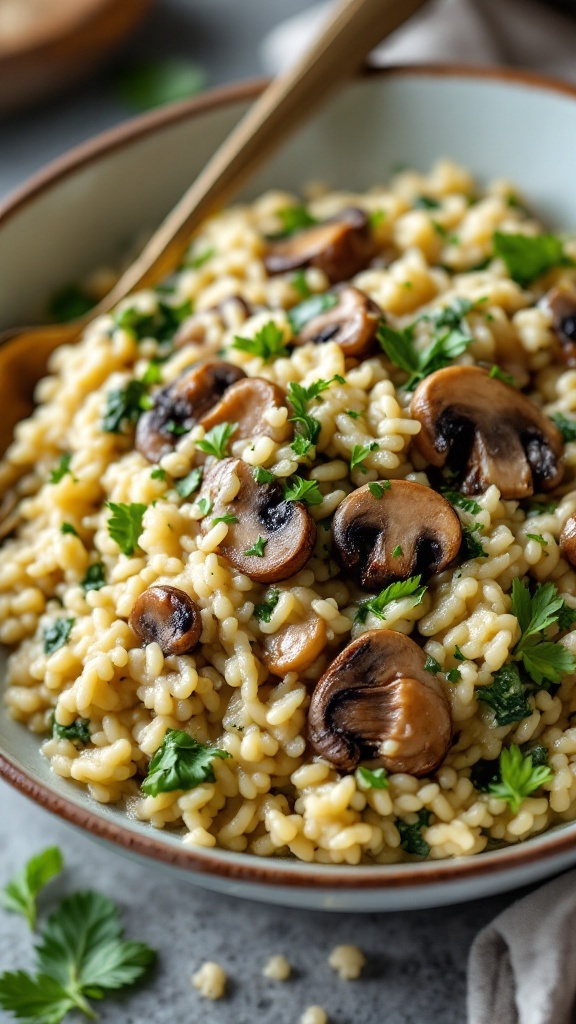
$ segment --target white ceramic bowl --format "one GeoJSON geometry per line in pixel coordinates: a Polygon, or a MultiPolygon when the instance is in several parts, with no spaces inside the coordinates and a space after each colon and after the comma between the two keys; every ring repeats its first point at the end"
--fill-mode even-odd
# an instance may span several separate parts
{"type": "MultiPolygon", "coordinates": [[[[576,88],[516,73],[439,67],[401,69],[369,75],[350,85],[282,150],[245,192],[252,196],[271,186],[297,189],[310,179],[322,179],[336,187],[361,189],[384,180],[400,162],[424,170],[440,155],[462,162],[481,179],[497,176],[513,179],[545,222],[559,229],[576,227],[576,88]]],[[[114,258],[130,239],[159,222],[261,88],[258,83],[214,91],[194,101],[168,108],[101,136],[47,168],[0,210],[0,329],[40,316],[48,295],[57,287],[114,258]]],[[[39,752],[39,740],[0,711],[0,774],[51,811],[126,852],[153,860],[184,879],[214,890],[287,905],[354,911],[394,910],[445,904],[508,890],[548,876],[576,862],[576,824],[564,825],[509,849],[453,860],[373,867],[325,866],[211,850],[184,848],[178,836],[129,819],[120,808],[101,806],[71,782],[54,776],[39,752]]]]}

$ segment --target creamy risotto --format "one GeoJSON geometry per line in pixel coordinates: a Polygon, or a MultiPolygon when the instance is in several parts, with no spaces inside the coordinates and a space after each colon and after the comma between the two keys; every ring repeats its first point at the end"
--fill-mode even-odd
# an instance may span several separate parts
{"type": "MultiPolygon", "coordinates": [[[[10,649],[4,695],[10,714],[36,733],[53,770],[101,802],[122,802],[129,816],[178,832],[185,844],[326,863],[372,864],[472,854],[521,840],[576,815],[576,481],[576,245],[570,239],[545,233],[510,183],[498,181],[481,190],[466,170],[442,161],[426,177],[409,170],[362,195],[311,188],[305,199],[276,191],[212,217],[193,240],[184,266],[157,290],[141,292],[91,323],[79,345],[58,348],[38,389],[35,415],[20,424],[0,469],[0,485],[12,510],[0,556],[0,641],[10,649]]],[[[94,292],[111,282],[105,271],[87,284],[94,292]]]]}

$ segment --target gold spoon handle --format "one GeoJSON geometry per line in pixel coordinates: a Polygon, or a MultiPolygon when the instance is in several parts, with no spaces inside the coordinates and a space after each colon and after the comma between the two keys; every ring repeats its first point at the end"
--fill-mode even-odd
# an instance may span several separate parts
{"type": "Polygon", "coordinates": [[[405,21],[422,6],[425,0],[341,0],[324,30],[292,68],[274,80],[230,134],[160,226],[135,262],[126,270],[113,289],[90,315],[105,312],[136,288],[151,286],[173,271],[186,249],[192,233],[204,219],[226,201],[296,126],[305,120],[333,88],[337,81],[343,80],[359,68],[370,50],[405,21]]]}

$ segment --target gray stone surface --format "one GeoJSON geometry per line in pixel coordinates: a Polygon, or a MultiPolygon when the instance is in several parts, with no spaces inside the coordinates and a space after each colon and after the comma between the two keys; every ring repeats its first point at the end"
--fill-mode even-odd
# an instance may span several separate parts
{"type": "MultiPolygon", "coordinates": [[[[52,896],[79,887],[98,887],[118,901],[130,935],[146,941],[160,951],[159,965],[151,982],[125,999],[103,1003],[100,1018],[103,1024],[255,1024],[296,1024],[304,1008],[314,1002],[326,1006],[331,1024],[464,1024],[466,955],[473,937],[512,897],[503,897],[452,908],[387,915],[325,915],[231,901],[181,884],[149,866],[138,865],[70,830],[0,782],[0,886],[33,853],[55,842],[64,849],[68,866],[64,882],[53,884],[52,896]],[[190,986],[190,974],[206,959],[217,959],[229,974],[229,998],[217,1003],[203,1002],[190,986]],[[360,944],[370,959],[362,982],[340,982],[327,965],[327,955],[336,943],[360,944]],[[282,951],[294,966],[294,978],[286,984],[266,980],[260,973],[267,956],[282,951]]],[[[136,57],[184,53],[205,65],[211,85],[260,73],[258,45],[263,33],[281,18],[307,7],[307,0],[162,0],[120,60],[72,95],[39,110],[0,125],[0,198],[53,156],[131,114],[117,97],[115,86],[118,64],[136,57]]],[[[31,945],[24,922],[0,912],[0,969],[29,966],[31,945]]]]}

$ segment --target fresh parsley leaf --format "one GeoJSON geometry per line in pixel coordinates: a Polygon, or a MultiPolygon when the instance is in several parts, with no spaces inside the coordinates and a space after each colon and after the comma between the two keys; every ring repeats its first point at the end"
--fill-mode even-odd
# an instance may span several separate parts
{"type": "Polygon", "coordinates": [[[253,474],[255,481],[259,484],[264,484],[273,483],[276,479],[275,475],[271,471],[267,470],[260,466],[253,468],[253,474]]]}
{"type": "Polygon", "coordinates": [[[301,457],[307,456],[313,446],[311,441],[305,437],[303,433],[296,433],[290,446],[294,452],[296,456],[301,457]]]}
{"type": "Polygon", "coordinates": [[[322,503],[323,499],[317,480],[305,480],[297,475],[293,475],[285,482],[284,491],[284,499],[290,501],[301,501],[308,505],[314,505],[322,503]]]}
{"type": "Polygon", "coordinates": [[[374,482],[370,482],[368,485],[370,492],[372,496],[379,500],[383,498],[385,490],[390,488],[389,481],[383,481],[382,483],[374,482]],[[384,486],[388,483],[388,487],[384,486]]]}
{"type": "Polygon", "coordinates": [[[213,518],[212,523],[212,527],[222,522],[229,525],[233,524],[238,522],[238,517],[229,513],[227,513],[220,516],[213,518]]]}
{"type": "Polygon", "coordinates": [[[420,195],[413,200],[413,207],[416,209],[436,209],[441,206],[440,202],[432,197],[425,195],[420,195]]]}
{"type": "Polygon", "coordinates": [[[207,432],[203,440],[196,441],[196,447],[205,453],[220,459],[224,458],[227,453],[227,446],[231,436],[237,428],[237,423],[232,423],[224,422],[217,425],[207,432]]]}
{"type": "Polygon", "coordinates": [[[162,374],[160,361],[155,360],[151,360],[141,379],[141,383],[147,387],[148,387],[162,383],[162,374]]]}
{"type": "Polygon", "coordinates": [[[493,681],[490,686],[478,688],[476,692],[477,699],[491,708],[494,714],[497,726],[512,724],[530,716],[532,710],[527,699],[527,688],[521,679],[518,667],[514,662],[508,662],[493,674],[493,681]]]}
{"type": "Polygon", "coordinates": [[[48,310],[50,318],[57,322],[68,322],[83,316],[89,312],[95,305],[95,300],[90,296],[77,284],[71,283],[56,291],[51,298],[48,310]]]}
{"type": "Polygon", "coordinates": [[[361,415],[361,413],[355,411],[350,409],[351,410],[345,410],[345,414],[349,416],[351,418],[355,420],[359,418],[361,415]]]}
{"type": "Polygon", "coordinates": [[[286,237],[304,229],[320,223],[303,205],[295,205],[283,208],[276,212],[281,224],[281,229],[280,236],[286,237]]]}
{"type": "Polygon", "coordinates": [[[533,767],[543,766],[548,766],[549,760],[549,750],[543,743],[536,743],[533,747],[528,744],[523,744],[520,749],[525,757],[528,753],[532,760],[533,767]]]}
{"type": "Polygon", "coordinates": [[[517,653],[529,638],[542,631],[557,621],[558,613],[562,607],[563,601],[553,583],[540,583],[532,596],[526,583],[516,577],[512,584],[511,604],[513,613],[517,617],[522,634],[521,640],[515,649],[517,653]]]}
{"type": "Polygon", "coordinates": [[[542,547],[548,546],[548,541],[540,534],[526,533],[526,538],[537,541],[542,547]]]}
{"type": "Polygon", "coordinates": [[[394,558],[401,557],[403,554],[403,550],[401,546],[402,545],[396,545],[394,549],[393,548],[392,557],[394,558]]]}
{"type": "Polygon", "coordinates": [[[307,387],[295,382],[290,382],[288,386],[288,397],[294,414],[291,418],[291,422],[295,422],[300,435],[313,446],[317,443],[321,428],[321,424],[316,418],[308,414],[308,403],[316,398],[334,382],[345,383],[344,379],[339,374],[329,379],[319,379],[307,387]]]}
{"type": "Polygon", "coordinates": [[[453,654],[454,659],[460,661],[464,661],[467,659],[466,658],[460,649],[458,645],[456,645],[453,654]]]}
{"type": "Polygon", "coordinates": [[[298,335],[305,325],[311,320],[337,305],[338,301],[337,295],[331,292],[325,292],[325,293],[313,295],[289,310],[287,316],[294,335],[298,335]]]}
{"type": "Polygon", "coordinates": [[[242,351],[250,355],[259,357],[266,363],[278,357],[287,355],[288,351],[285,345],[283,332],[273,321],[269,321],[255,334],[254,338],[247,338],[235,336],[232,348],[242,351]]]}
{"type": "Polygon", "coordinates": [[[456,330],[461,328],[463,319],[474,307],[475,303],[463,297],[456,297],[451,305],[443,307],[430,313],[424,314],[420,319],[430,322],[436,329],[447,328],[456,330]]]}
{"type": "Polygon", "coordinates": [[[379,226],[385,219],[387,215],[387,211],[383,209],[379,209],[373,211],[368,214],[368,219],[370,227],[373,230],[379,226]]]}
{"type": "Polygon", "coordinates": [[[125,68],[118,82],[118,88],[121,98],[130,106],[137,110],[149,110],[169,103],[188,98],[195,95],[204,89],[206,82],[205,72],[199,65],[182,57],[172,57],[166,59],[141,62],[125,68]]]}
{"type": "Polygon", "coordinates": [[[89,566],[85,576],[81,583],[81,585],[85,592],[93,590],[99,590],[106,585],[105,572],[105,568],[103,562],[98,562],[89,566]]]}
{"type": "Polygon", "coordinates": [[[67,535],[67,534],[72,535],[78,537],[79,535],[75,528],[71,523],[67,522],[62,522],[60,529],[61,533],[67,535]]]}
{"type": "Polygon", "coordinates": [[[265,538],[259,535],[258,539],[253,546],[243,552],[247,556],[252,556],[263,557],[265,552],[265,547],[268,542],[268,538],[265,538]]]}
{"type": "Polygon", "coordinates": [[[517,387],[513,376],[504,372],[498,365],[493,365],[490,370],[489,377],[493,379],[498,379],[512,387],[517,387]]]}
{"type": "Polygon", "coordinates": [[[70,467],[73,455],[69,453],[63,453],[60,458],[57,467],[50,471],[49,480],[50,484],[56,484],[60,482],[66,474],[70,474],[73,478],[73,474],[70,467]]]}
{"type": "Polygon", "coordinates": [[[511,234],[495,231],[493,237],[494,254],[503,260],[512,279],[524,288],[555,266],[571,265],[572,261],[565,255],[563,241],[555,235],[547,234],[532,236],[521,234],[511,234]]]}
{"type": "Polygon", "coordinates": [[[396,582],[389,585],[376,596],[361,602],[356,613],[355,621],[365,623],[370,612],[382,620],[386,618],[384,608],[393,601],[408,597],[412,598],[412,606],[418,605],[422,600],[427,588],[425,585],[420,586],[421,576],[417,575],[406,580],[396,582]]]}
{"type": "Polygon", "coordinates": [[[461,682],[461,674],[460,670],[456,667],[454,667],[446,673],[446,678],[451,684],[455,684],[461,682]]]}
{"type": "Polygon", "coordinates": [[[534,501],[529,501],[525,507],[526,518],[532,518],[539,515],[546,514],[551,514],[556,511],[559,502],[553,502],[545,503],[534,501]]]}
{"type": "Polygon", "coordinates": [[[356,774],[368,787],[381,790],[389,788],[389,782],[386,770],[382,767],[373,770],[360,766],[357,770],[356,774]]]}
{"type": "Polygon", "coordinates": [[[410,854],[423,857],[427,857],[430,852],[430,847],[422,835],[422,829],[429,826],[431,817],[431,813],[426,809],[422,809],[418,814],[418,820],[413,823],[409,823],[402,819],[396,819],[395,823],[400,835],[402,848],[410,854]]]}
{"type": "Polygon", "coordinates": [[[199,489],[202,479],[202,468],[195,468],[185,476],[175,481],[175,488],[180,497],[184,499],[187,498],[199,489]]]}
{"type": "Polygon", "coordinates": [[[499,760],[499,766],[500,782],[491,782],[488,787],[488,792],[492,795],[507,802],[515,815],[518,811],[521,805],[530,794],[553,778],[553,772],[545,765],[534,766],[531,754],[523,755],[519,747],[511,744],[510,748],[502,748],[499,760]]]}
{"type": "Polygon", "coordinates": [[[121,434],[123,426],[133,424],[137,421],[143,410],[149,407],[146,384],[139,380],[131,380],[123,388],[113,389],[107,393],[106,404],[102,421],[102,431],[109,433],[121,434]]]}
{"type": "Polygon", "coordinates": [[[62,618],[57,619],[44,629],[44,654],[51,654],[67,643],[73,626],[75,622],[75,618],[62,618]]]}
{"type": "Polygon", "coordinates": [[[63,860],[61,852],[58,847],[50,847],[30,859],[22,870],[15,875],[0,892],[0,904],[7,911],[20,914],[25,917],[32,931],[35,927],[37,914],[36,898],[45,885],[60,873],[63,867],[63,860]]]}
{"type": "Polygon", "coordinates": [[[350,461],[350,471],[359,466],[362,472],[367,473],[366,469],[362,464],[370,453],[379,449],[379,445],[377,441],[373,441],[364,445],[355,444],[352,449],[350,461]]]}
{"type": "Polygon", "coordinates": [[[483,529],[482,525],[478,523],[467,524],[462,526],[462,541],[466,559],[472,559],[482,557],[488,557],[488,553],[484,549],[483,545],[477,535],[477,532],[483,529]]]}
{"type": "Polygon", "coordinates": [[[561,644],[550,641],[543,641],[527,647],[521,651],[521,660],[526,670],[536,684],[545,688],[544,683],[560,684],[564,675],[576,672],[576,659],[572,653],[561,644]]]}
{"type": "Polygon", "coordinates": [[[165,481],[166,477],[166,471],[162,468],[158,466],[154,468],[151,472],[150,477],[155,480],[165,481]]]}
{"type": "Polygon", "coordinates": [[[534,594],[531,594],[526,584],[518,579],[513,579],[511,600],[512,610],[518,620],[522,636],[513,651],[513,658],[523,663],[524,667],[532,679],[540,687],[546,682],[556,684],[560,683],[563,675],[576,671],[576,657],[564,646],[542,638],[543,631],[554,623],[565,622],[572,618],[563,599],[559,594],[554,584],[550,582],[538,585],[534,594]]]}
{"type": "Polygon", "coordinates": [[[60,725],[54,718],[52,725],[52,737],[68,740],[76,744],[86,745],[91,741],[91,736],[88,719],[78,718],[69,726],[60,725]]]}
{"type": "Polygon", "coordinates": [[[570,630],[576,621],[576,610],[566,603],[566,601],[563,601],[563,607],[558,611],[557,620],[558,625],[561,630],[570,630]]]}
{"type": "Polygon", "coordinates": [[[571,442],[576,440],[576,418],[570,418],[559,412],[550,417],[560,432],[565,442],[571,442]]]}
{"type": "Polygon", "coordinates": [[[209,498],[205,497],[200,499],[196,502],[201,513],[205,517],[211,512],[213,503],[209,498]]]}
{"type": "Polygon", "coordinates": [[[292,285],[301,297],[302,299],[306,299],[312,294],[306,278],[306,271],[303,267],[294,272],[291,281],[292,285]]]}
{"type": "Polygon", "coordinates": [[[269,623],[275,608],[278,603],[280,596],[280,591],[276,588],[271,588],[267,593],[265,601],[259,604],[256,604],[254,610],[254,615],[258,621],[269,623]]]}
{"type": "Polygon", "coordinates": [[[424,669],[434,675],[441,671],[441,666],[439,662],[431,656],[427,654],[424,669]]]}
{"type": "Polygon", "coordinates": [[[169,419],[164,426],[164,430],[170,433],[176,437],[182,436],[188,433],[191,427],[178,423],[173,419],[169,419]]]}
{"type": "Polygon", "coordinates": [[[117,503],[109,501],[105,504],[112,514],[107,523],[108,533],[112,540],[117,544],[124,555],[131,556],[136,548],[143,529],[143,519],[147,506],[141,503],[117,503]]]}
{"type": "Polygon", "coordinates": [[[409,378],[404,387],[406,391],[412,391],[423,378],[448,365],[466,350],[474,339],[464,328],[462,317],[468,310],[463,304],[468,300],[459,300],[455,312],[453,307],[448,307],[439,311],[435,314],[428,314],[421,318],[430,321],[434,326],[434,338],[423,351],[418,351],[414,344],[415,323],[400,331],[394,330],[382,322],[377,332],[378,341],[390,361],[409,374],[409,378]]]}
{"type": "Polygon", "coordinates": [[[470,780],[472,781],[474,788],[482,792],[488,792],[491,784],[496,783],[500,781],[500,776],[498,762],[494,760],[480,759],[471,767],[470,774],[470,780]]]}
{"type": "Polygon", "coordinates": [[[442,489],[443,496],[455,507],[457,507],[473,515],[478,515],[481,511],[481,506],[475,500],[464,495],[457,491],[446,489],[442,489]]]}
{"type": "Polygon", "coordinates": [[[147,795],[156,796],[160,793],[178,790],[189,790],[198,786],[205,782],[214,782],[215,778],[212,763],[215,758],[230,758],[230,753],[200,742],[183,730],[169,729],[166,733],[163,742],[150,761],[148,773],[142,784],[142,789],[147,795]]]}
{"type": "Polygon", "coordinates": [[[157,309],[154,313],[143,312],[135,307],[127,307],[113,316],[116,326],[130,331],[138,341],[148,337],[156,338],[159,342],[167,342],[171,340],[180,325],[193,311],[193,306],[191,300],[186,300],[178,306],[164,301],[159,301],[157,309]]]}
{"type": "Polygon", "coordinates": [[[216,250],[214,247],[210,247],[192,256],[187,260],[185,265],[193,269],[200,269],[206,263],[216,255],[216,250]]]}

